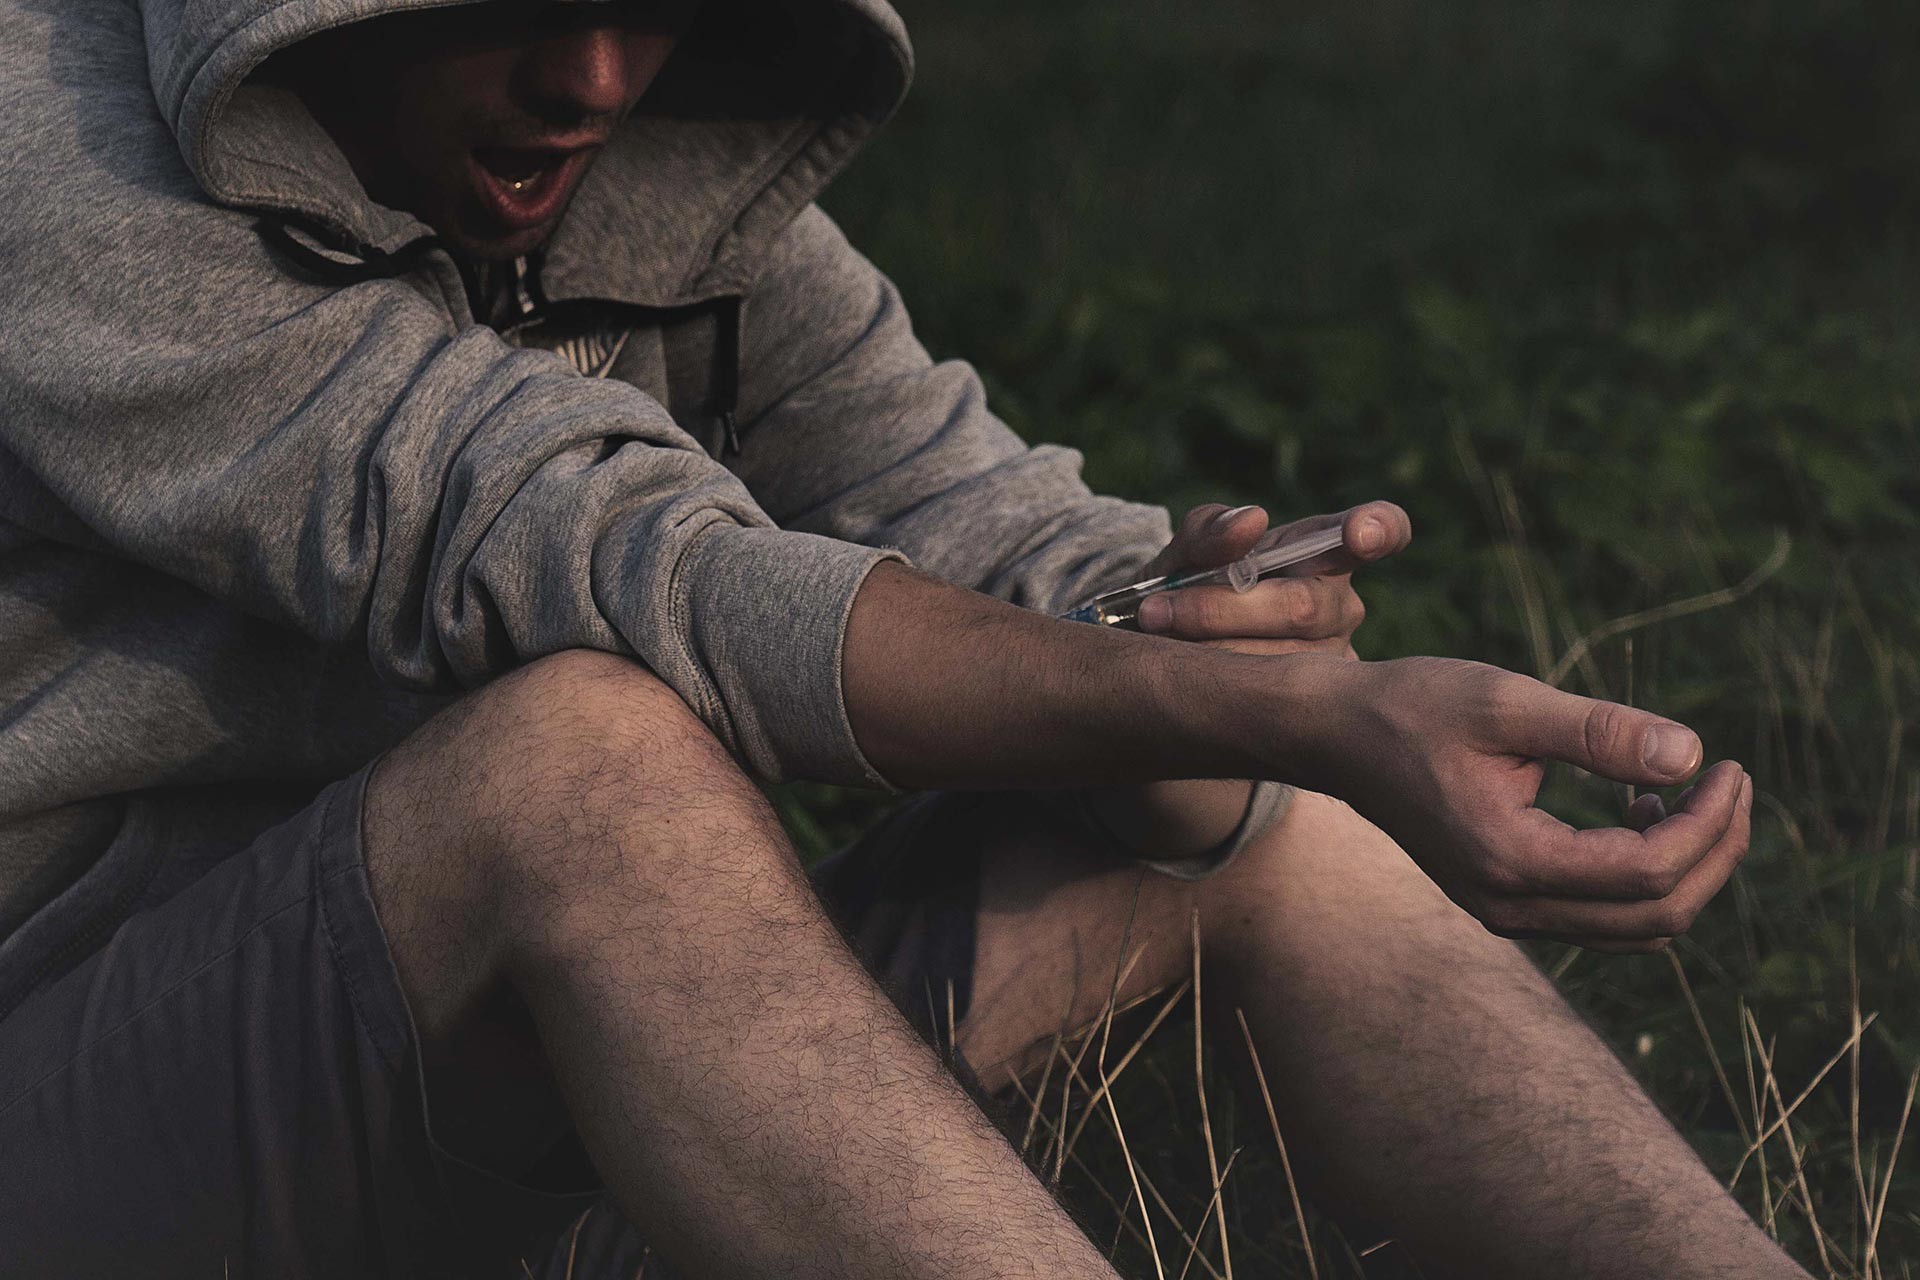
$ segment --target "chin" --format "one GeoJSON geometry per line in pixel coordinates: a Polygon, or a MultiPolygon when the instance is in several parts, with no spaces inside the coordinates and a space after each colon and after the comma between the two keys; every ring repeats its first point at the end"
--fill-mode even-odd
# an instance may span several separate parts
{"type": "Polygon", "coordinates": [[[533,228],[509,233],[476,230],[467,220],[455,218],[429,224],[442,241],[459,255],[472,261],[504,262],[528,255],[543,246],[551,237],[559,220],[533,228]]]}
{"type": "Polygon", "coordinates": [[[540,248],[550,239],[555,227],[550,225],[506,236],[483,238],[459,233],[442,237],[464,256],[477,261],[504,262],[525,256],[540,248]]]}

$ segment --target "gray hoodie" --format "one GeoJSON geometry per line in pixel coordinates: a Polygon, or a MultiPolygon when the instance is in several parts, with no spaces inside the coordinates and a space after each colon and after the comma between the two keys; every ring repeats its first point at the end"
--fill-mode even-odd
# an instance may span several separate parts
{"type": "Polygon", "coordinates": [[[412,217],[374,204],[298,100],[255,72],[269,55],[325,28],[410,6],[412,0],[0,0],[0,693],[0,1009],[118,922],[380,752],[456,695],[533,658],[580,646],[633,655],[673,686],[754,774],[883,786],[852,738],[839,684],[843,624],[864,574],[887,556],[1025,606],[1056,611],[1136,570],[1170,535],[1164,512],[1089,494],[1072,450],[1026,446],[989,412],[971,369],[928,359],[890,285],[810,202],[898,102],[911,73],[905,32],[883,0],[711,0],[648,100],[600,159],[552,242],[510,292],[512,323],[477,323],[466,271],[412,217]]]}

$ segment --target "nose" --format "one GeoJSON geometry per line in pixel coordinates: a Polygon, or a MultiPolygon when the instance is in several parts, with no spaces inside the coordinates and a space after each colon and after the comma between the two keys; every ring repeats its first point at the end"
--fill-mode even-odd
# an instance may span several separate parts
{"type": "Polygon", "coordinates": [[[645,88],[645,83],[636,84],[636,74],[643,70],[630,55],[631,35],[619,26],[595,24],[553,32],[529,44],[519,69],[518,87],[523,106],[536,115],[564,122],[618,116],[631,106],[645,88]]]}

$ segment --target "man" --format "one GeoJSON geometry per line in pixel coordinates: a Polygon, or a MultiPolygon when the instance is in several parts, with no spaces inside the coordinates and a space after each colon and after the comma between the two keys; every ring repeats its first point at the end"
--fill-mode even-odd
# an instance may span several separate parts
{"type": "Polygon", "coordinates": [[[1215,1014],[1243,1009],[1278,1104],[1328,1204],[1385,1226],[1436,1267],[1519,1275],[1797,1275],[1500,932],[1643,950],[1684,929],[1745,853],[1751,786],[1734,763],[1707,769],[1672,815],[1643,799],[1626,829],[1573,833],[1530,806],[1548,757],[1649,788],[1694,775],[1702,746],[1683,726],[1469,663],[1349,661],[1358,604],[1343,573],[1406,543],[1407,519],[1387,503],[1349,511],[1321,577],[1170,597],[1135,636],[1049,616],[1156,569],[1227,562],[1263,532],[1264,512],[1203,508],[1170,537],[1163,513],[1088,494],[1067,451],[1025,447],[989,415],[970,371],[925,357],[892,290],[810,203],[904,91],[908,46],[883,0],[414,4],[391,0],[3,0],[0,113],[7,126],[0,442],[0,875],[0,1252],[9,1274],[235,1276],[632,1271],[643,1246],[692,1275],[1111,1275],[845,948],[748,775],[928,790],[820,878],[869,961],[992,1088],[1010,1081],[1049,1037],[1185,970],[1196,911],[1215,1014]],[[582,1261],[553,1235],[596,1191],[611,1193],[582,1261]]]}

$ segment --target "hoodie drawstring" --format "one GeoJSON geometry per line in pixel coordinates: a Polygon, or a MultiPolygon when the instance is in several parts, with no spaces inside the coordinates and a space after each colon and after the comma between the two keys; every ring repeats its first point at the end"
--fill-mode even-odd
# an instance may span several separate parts
{"type": "Polygon", "coordinates": [[[418,265],[427,254],[441,247],[440,239],[431,233],[418,237],[390,253],[365,243],[346,241],[307,219],[280,216],[259,218],[254,227],[262,239],[307,272],[329,283],[349,284],[404,275],[418,265]]]}
{"type": "MultiPolygon", "coordinates": [[[[254,224],[258,235],[297,266],[323,281],[343,285],[400,277],[415,268],[430,253],[443,247],[437,235],[425,234],[391,252],[344,238],[306,218],[281,215],[261,218],[254,224]]],[[[723,456],[736,457],[743,452],[737,417],[741,376],[742,296],[727,295],[683,306],[665,308],[612,304],[612,311],[634,326],[649,322],[664,326],[711,314],[715,331],[705,415],[722,429],[723,456]]],[[[517,289],[538,299],[537,267],[532,276],[516,276],[517,289]]],[[[464,280],[469,275],[456,256],[464,280]]]]}

